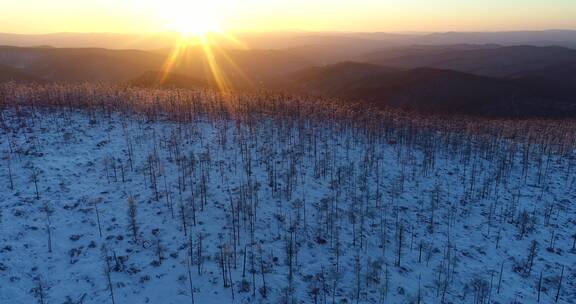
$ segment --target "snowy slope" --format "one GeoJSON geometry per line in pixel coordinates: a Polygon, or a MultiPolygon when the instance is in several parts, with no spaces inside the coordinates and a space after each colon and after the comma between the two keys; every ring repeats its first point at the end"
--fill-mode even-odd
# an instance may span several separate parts
{"type": "Polygon", "coordinates": [[[4,127],[0,133],[0,303],[113,303],[106,272],[108,268],[115,303],[521,303],[536,303],[538,295],[538,281],[542,272],[541,303],[552,303],[556,297],[561,271],[564,267],[559,303],[576,302],[576,252],[571,251],[576,231],[576,180],[574,154],[543,153],[540,147],[532,147],[524,158],[524,150],[504,141],[489,149],[473,139],[452,142],[441,134],[431,135],[428,146],[400,139],[375,138],[335,122],[307,122],[303,125],[271,119],[253,125],[205,118],[188,123],[148,120],[138,115],[51,109],[21,114],[9,108],[3,110],[4,127]],[[134,199],[136,235],[131,225],[129,213],[130,197],[134,199]],[[534,240],[536,245],[533,256],[529,253],[534,240]]]}

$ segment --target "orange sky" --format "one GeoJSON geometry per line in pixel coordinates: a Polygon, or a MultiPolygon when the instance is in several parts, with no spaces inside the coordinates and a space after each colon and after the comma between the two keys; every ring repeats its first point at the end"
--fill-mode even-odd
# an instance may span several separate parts
{"type": "Polygon", "coordinates": [[[286,30],[331,31],[449,31],[543,29],[576,29],[576,0],[362,0],[245,0],[241,1],[227,0],[220,1],[146,0],[20,0],[15,1],[3,1],[0,22],[0,32],[31,33],[62,32],[154,32],[179,29],[186,23],[185,27],[203,26],[188,20],[201,20],[201,24],[208,22],[228,31],[273,31],[286,30]]]}

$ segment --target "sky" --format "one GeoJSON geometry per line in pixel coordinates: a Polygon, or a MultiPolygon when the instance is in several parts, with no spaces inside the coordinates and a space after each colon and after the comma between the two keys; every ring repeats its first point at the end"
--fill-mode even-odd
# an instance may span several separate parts
{"type": "Polygon", "coordinates": [[[207,1],[185,0],[26,0],[8,1],[2,0],[0,24],[0,32],[24,33],[75,32],[116,32],[120,33],[157,32],[195,27],[217,26],[223,31],[359,31],[364,32],[387,31],[391,32],[406,31],[489,31],[514,30],[576,29],[576,0],[241,0],[213,0],[207,1]]]}

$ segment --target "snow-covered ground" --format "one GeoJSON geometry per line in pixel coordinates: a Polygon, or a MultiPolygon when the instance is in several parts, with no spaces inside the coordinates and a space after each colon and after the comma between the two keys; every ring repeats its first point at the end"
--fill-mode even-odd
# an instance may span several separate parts
{"type": "Polygon", "coordinates": [[[527,150],[502,141],[495,145],[434,135],[427,140],[390,139],[397,135],[374,136],[330,122],[295,124],[271,119],[252,125],[226,120],[199,119],[192,123],[152,122],[138,116],[53,110],[19,115],[7,108],[3,114],[6,126],[0,132],[0,303],[113,303],[202,303],[536,303],[539,289],[541,303],[554,303],[564,266],[558,303],[576,303],[576,252],[572,251],[576,226],[576,179],[574,154],[562,155],[540,152],[541,147],[533,146],[527,150]],[[135,227],[131,224],[130,208],[133,199],[135,227]]]}

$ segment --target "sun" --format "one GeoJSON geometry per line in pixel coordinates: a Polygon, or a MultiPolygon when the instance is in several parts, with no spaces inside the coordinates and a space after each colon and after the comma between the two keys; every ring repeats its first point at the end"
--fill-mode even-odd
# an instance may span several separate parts
{"type": "Polygon", "coordinates": [[[173,30],[177,31],[184,36],[205,36],[211,33],[220,32],[218,24],[214,19],[209,16],[195,15],[185,16],[180,16],[172,21],[170,26],[173,30]]]}
{"type": "Polygon", "coordinates": [[[221,31],[218,22],[216,7],[205,1],[198,1],[190,0],[186,1],[172,0],[165,7],[168,23],[168,27],[186,37],[194,37],[205,36],[211,33],[216,33],[221,31]]]}
{"type": "Polygon", "coordinates": [[[158,11],[164,14],[170,30],[179,32],[182,36],[175,43],[162,68],[161,82],[166,81],[170,74],[176,70],[182,63],[198,59],[203,60],[204,66],[208,68],[209,78],[220,92],[226,94],[230,93],[233,88],[232,82],[223,66],[227,65],[228,69],[233,69],[235,77],[240,77],[251,83],[241,69],[227,53],[225,46],[242,49],[247,49],[246,45],[232,34],[221,29],[219,25],[220,18],[224,13],[226,8],[224,4],[228,0],[210,0],[211,2],[195,0],[162,0],[163,4],[158,11]],[[198,54],[194,50],[198,50],[203,54],[196,58],[190,58],[198,54]]]}

